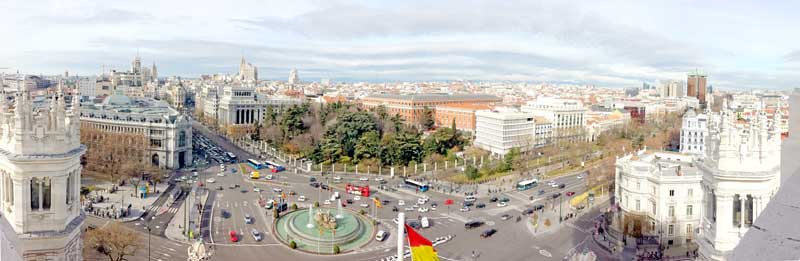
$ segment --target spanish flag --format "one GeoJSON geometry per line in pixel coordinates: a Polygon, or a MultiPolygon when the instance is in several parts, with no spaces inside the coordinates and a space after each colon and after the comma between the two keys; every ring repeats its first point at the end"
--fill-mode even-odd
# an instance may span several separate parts
{"type": "Polygon", "coordinates": [[[425,238],[419,234],[412,228],[406,224],[405,228],[407,232],[409,244],[411,249],[411,253],[412,261],[438,261],[439,259],[437,254],[430,241],[425,238]]]}
{"type": "Polygon", "coordinates": [[[382,208],[382,205],[380,201],[376,196],[374,199],[373,197],[373,201],[376,207],[378,208],[382,208]]]}

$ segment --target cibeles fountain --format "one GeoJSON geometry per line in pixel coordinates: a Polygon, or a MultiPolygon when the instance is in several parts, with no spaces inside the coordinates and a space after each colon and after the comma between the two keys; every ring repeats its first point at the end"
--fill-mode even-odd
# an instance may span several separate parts
{"type": "Polygon", "coordinates": [[[340,199],[337,208],[316,208],[311,205],[307,208],[286,213],[274,221],[274,235],[282,242],[288,245],[294,242],[297,250],[319,254],[329,254],[334,253],[334,247],[338,246],[341,252],[347,252],[361,247],[369,243],[376,230],[370,219],[353,211],[342,207],[340,199]]]}

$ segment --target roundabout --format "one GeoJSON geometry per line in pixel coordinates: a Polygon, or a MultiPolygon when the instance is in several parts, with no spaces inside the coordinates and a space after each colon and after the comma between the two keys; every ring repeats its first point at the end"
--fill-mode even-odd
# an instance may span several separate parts
{"type": "Polygon", "coordinates": [[[370,242],[376,231],[371,219],[347,209],[317,208],[312,207],[304,209],[300,209],[285,214],[274,221],[274,234],[277,239],[291,248],[294,242],[295,249],[306,252],[318,254],[335,254],[334,248],[338,247],[340,253],[351,251],[362,247],[370,242]]]}

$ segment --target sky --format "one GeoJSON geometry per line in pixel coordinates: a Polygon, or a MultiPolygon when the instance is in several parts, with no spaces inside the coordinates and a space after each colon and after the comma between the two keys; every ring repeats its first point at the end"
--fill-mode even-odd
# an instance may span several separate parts
{"type": "Polygon", "coordinates": [[[157,64],[160,76],[196,77],[202,74],[236,73],[241,56],[258,67],[260,79],[287,79],[291,69],[296,67],[302,80],[311,81],[326,78],[336,81],[446,81],[461,80],[580,84],[608,87],[626,87],[670,79],[685,80],[688,72],[699,70],[707,74],[709,83],[720,89],[783,89],[800,87],[800,15],[800,1],[568,1],[478,1],[462,0],[426,1],[309,1],[231,0],[227,1],[185,0],[96,1],[92,0],[5,0],[0,2],[0,65],[0,71],[36,74],[57,74],[68,70],[73,75],[95,75],[107,69],[128,70],[133,56],[139,53],[144,65],[157,64]]]}

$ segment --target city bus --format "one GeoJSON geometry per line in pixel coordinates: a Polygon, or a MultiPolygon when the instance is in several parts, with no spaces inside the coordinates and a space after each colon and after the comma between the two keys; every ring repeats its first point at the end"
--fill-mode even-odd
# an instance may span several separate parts
{"type": "Polygon", "coordinates": [[[270,161],[264,161],[264,165],[266,165],[266,167],[271,169],[273,173],[284,171],[285,169],[284,167],[274,162],[270,161]]]}
{"type": "Polygon", "coordinates": [[[405,184],[413,187],[421,192],[425,192],[429,189],[429,185],[421,182],[410,179],[406,179],[405,182],[405,184]]]}
{"type": "Polygon", "coordinates": [[[247,161],[248,165],[249,165],[253,168],[259,170],[263,168],[264,167],[262,163],[253,159],[248,159],[247,161]]]}
{"type": "Polygon", "coordinates": [[[531,188],[536,186],[538,182],[538,179],[534,178],[531,179],[525,180],[524,180],[518,183],[516,187],[518,191],[523,191],[531,188]]]}

